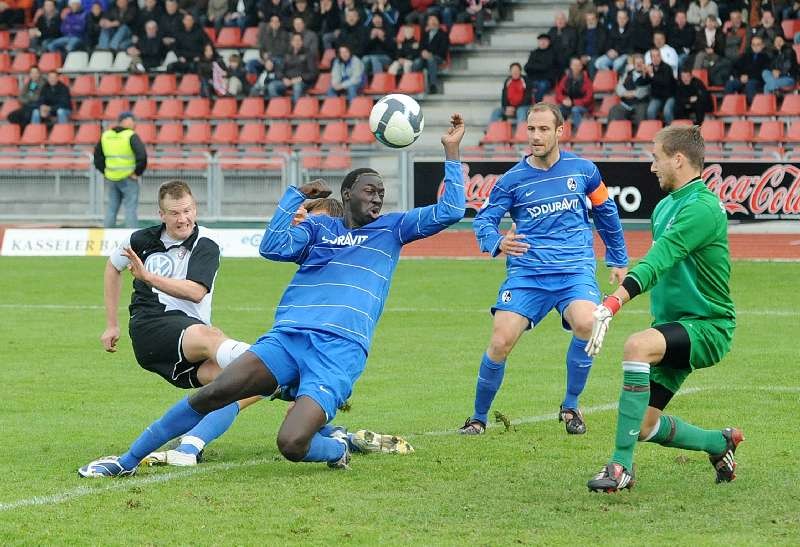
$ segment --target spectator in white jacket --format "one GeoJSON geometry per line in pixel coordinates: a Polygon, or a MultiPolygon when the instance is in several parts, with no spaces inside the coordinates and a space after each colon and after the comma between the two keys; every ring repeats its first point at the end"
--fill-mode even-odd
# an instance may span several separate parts
{"type": "MultiPolygon", "coordinates": [[[[653,36],[653,47],[657,48],[661,54],[661,60],[672,68],[673,73],[673,77],[677,78],[679,63],[679,56],[675,49],[666,43],[666,35],[661,31],[656,31],[653,36]]],[[[649,50],[645,55],[645,64],[648,65],[652,64],[650,52],[649,50]]]]}

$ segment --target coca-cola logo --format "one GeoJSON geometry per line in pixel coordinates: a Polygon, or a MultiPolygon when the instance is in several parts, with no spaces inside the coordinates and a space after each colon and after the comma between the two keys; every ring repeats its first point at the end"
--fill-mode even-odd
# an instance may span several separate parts
{"type": "Polygon", "coordinates": [[[800,167],[789,164],[774,164],[758,175],[722,175],[723,166],[719,164],[710,164],[703,172],[702,176],[707,185],[719,198],[729,214],[762,215],[800,215],[800,167]]]}
{"type": "MultiPolygon", "coordinates": [[[[490,174],[485,175],[477,174],[469,176],[470,167],[468,163],[464,162],[462,166],[463,183],[465,188],[466,208],[470,208],[476,211],[480,210],[488,198],[497,181],[502,175],[490,174]]],[[[443,195],[444,191],[444,180],[439,185],[437,192],[437,199],[443,195]]]]}

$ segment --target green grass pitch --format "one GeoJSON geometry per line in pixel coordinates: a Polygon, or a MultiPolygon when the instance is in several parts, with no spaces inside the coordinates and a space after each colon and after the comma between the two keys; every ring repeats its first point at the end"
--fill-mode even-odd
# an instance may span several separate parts
{"type": "MultiPolygon", "coordinates": [[[[411,456],[354,456],[351,472],[337,472],[317,464],[292,464],[280,458],[274,439],[286,404],[263,402],[242,413],[230,431],[206,451],[206,462],[195,468],[146,468],[130,480],[80,480],[75,469],[95,457],[121,453],[143,428],[183,394],[136,365],[126,333],[116,355],[104,354],[98,340],[105,324],[102,303],[102,258],[0,259],[0,341],[2,392],[0,417],[0,544],[364,544],[473,545],[545,544],[796,544],[800,535],[800,496],[797,355],[798,324],[797,263],[736,262],[731,285],[740,316],[733,350],[720,365],[691,375],[685,394],[675,398],[669,411],[705,427],[740,426],[748,439],[739,447],[737,481],[716,486],[706,455],[641,443],[637,449],[638,481],[636,488],[617,495],[588,494],[585,484],[611,454],[621,376],[620,357],[625,335],[648,326],[647,297],[637,299],[615,319],[582,399],[589,430],[585,436],[569,437],[554,417],[564,390],[564,355],[569,339],[554,313],[523,338],[509,360],[505,382],[493,406],[517,424],[507,431],[499,423],[480,438],[462,438],[452,433],[471,412],[476,370],[491,330],[488,312],[504,273],[502,261],[406,260],[400,263],[366,369],[354,392],[351,411],[337,416],[337,424],[407,435],[417,451],[411,456]]],[[[274,307],[294,268],[265,261],[224,259],[217,281],[213,322],[231,336],[251,341],[270,327],[274,307]]],[[[130,279],[127,275],[120,316],[124,326],[130,279]]],[[[607,271],[601,270],[601,288],[608,290],[607,271]]]]}

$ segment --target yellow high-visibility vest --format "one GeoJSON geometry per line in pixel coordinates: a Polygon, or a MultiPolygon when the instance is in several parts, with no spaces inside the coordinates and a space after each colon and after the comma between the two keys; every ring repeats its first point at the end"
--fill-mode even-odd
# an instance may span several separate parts
{"type": "Polygon", "coordinates": [[[105,160],[104,176],[109,180],[114,181],[120,181],[128,177],[134,173],[136,163],[135,154],[130,142],[131,137],[135,132],[131,129],[125,129],[118,132],[112,129],[108,129],[101,135],[101,145],[105,160]]]}

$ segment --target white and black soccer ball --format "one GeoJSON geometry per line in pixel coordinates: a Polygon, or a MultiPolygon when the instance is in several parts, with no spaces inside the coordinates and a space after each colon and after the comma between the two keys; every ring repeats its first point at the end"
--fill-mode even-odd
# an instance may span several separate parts
{"type": "Polygon", "coordinates": [[[424,119],[419,103],[411,97],[403,94],[390,94],[380,99],[373,107],[370,114],[369,123],[372,132],[377,140],[388,147],[397,148],[403,148],[415,142],[420,135],[424,127],[424,119]]]}

